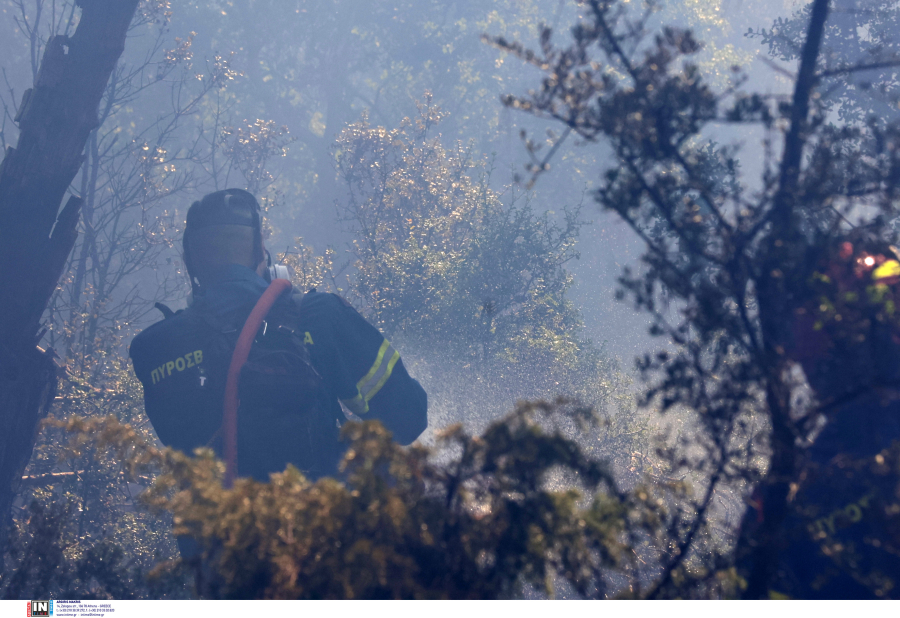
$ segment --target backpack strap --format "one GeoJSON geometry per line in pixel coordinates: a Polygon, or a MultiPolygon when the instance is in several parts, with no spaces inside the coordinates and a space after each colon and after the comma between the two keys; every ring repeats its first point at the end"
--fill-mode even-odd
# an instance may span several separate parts
{"type": "Polygon", "coordinates": [[[237,413],[239,405],[238,392],[238,385],[241,369],[247,361],[252,344],[264,319],[278,298],[285,291],[291,289],[291,281],[284,279],[274,279],[255,305],[243,327],[233,354],[226,379],[223,420],[224,453],[226,466],[225,487],[231,488],[237,474],[237,413]]]}

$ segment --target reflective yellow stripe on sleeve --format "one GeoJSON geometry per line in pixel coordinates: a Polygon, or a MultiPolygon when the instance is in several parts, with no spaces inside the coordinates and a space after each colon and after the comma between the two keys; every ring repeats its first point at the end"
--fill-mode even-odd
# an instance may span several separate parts
{"type": "Polygon", "coordinates": [[[348,410],[354,414],[360,415],[368,412],[368,405],[365,399],[358,393],[353,399],[342,399],[341,402],[348,410]]]}
{"type": "Polygon", "coordinates": [[[380,347],[374,363],[366,375],[357,382],[358,396],[362,398],[366,404],[366,410],[368,407],[368,403],[380,390],[389,378],[393,369],[400,357],[398,352],[394,350],[389,341],[385,339],[380,347]]]}
{"type": "Polygon", "coordinates": [[[367,402],[378,393],[383,386],[390,377],[393,370],[394,366],[400,359],[399,353],[389,347],[390,357],[386,364],[386,368],[378,381],[368,390],[364,396],[367,402]]]}
{"type": "Polygon", "coordinates": [[[883,279],[896,277],[900,276],[900,263],[896,260],[888,260],[873,270],[872,279],[877,281],[883,279]]]}

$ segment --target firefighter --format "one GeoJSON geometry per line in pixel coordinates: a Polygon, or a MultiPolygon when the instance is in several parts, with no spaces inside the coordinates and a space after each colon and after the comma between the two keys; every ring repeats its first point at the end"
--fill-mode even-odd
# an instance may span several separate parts
{"type": "MultiPolygon", "coordinates": [[[[380,420],[399,443],[410,444],[427,426],[427,395],[417,381],[410,377],[398,353],[385,338],[342,298],[334,294],[294,291],[279,296],[256,334],[239,379],[239,408],[236,422],[237,444],[237,474],[267,481],[269,473],[281,471],[291,462],[312,479],[336,474],[339,456],[338,426],[351,417],[380,420]]],[[[135,372],[143,384],[146,412],[163,444],[188,452],[207,445],[223,456],[223,410],[228,372],[238,338],[252,310],[278,272],[269,263],[263,240],[260,207],[253,195],[239,188],[213,192],[189,207],[183,240],[184,260],[192,285],[192,301],[187,309],[175,313],[160,305],[165,317],[136,336],[129,348],[135,372]]]]}
{"type": "MultiPolygon", "coordinates": [[[[828,247],[810,282],[810,294],[795,311],[794,334],[788,355],[802,367],[819,405],[813,434],[788,497],[788,510],[781,533],[773,576],[767,588],[773,598],[834,599],[897,598],[900,583],[900,480],[890,464],[900,456],[900,288],[900,260],[892,248],[863,231],[828,247]]],[[[771,491],[765,488],[755,492],[742,528],[738,563],[746,578],[759,571],[753,560],[764,559],[765,553],[752,551],[755,532],[770,515],[771,491]]]]}

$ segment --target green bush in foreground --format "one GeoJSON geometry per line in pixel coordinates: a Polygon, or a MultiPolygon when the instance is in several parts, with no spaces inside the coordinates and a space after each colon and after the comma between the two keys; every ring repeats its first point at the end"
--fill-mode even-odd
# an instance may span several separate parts
{"type": "Polygon", "coordinates": [[[230,491],[221,486],[222,466],[209,451],[198,451],[198,458],[154,447],[129,427],[111,418],[101,420],[70,419],[65,426],[74,433],[71,449],[92,443],[108,449],[134,473],[152,466],[164,471],[142,498],[150,508],[173,513],[176,533],[195,537],[203,547],[202,557],[192,562],[200,596],[216,598],[502,598],[520,596],[532,585],[553,596],[555,585],[583,597],[640,594],[641,564],[648,564],[666,526],[662,503],[644,488],[620,493],[605,465],[588,457],[575,441],[565,436],[576,426],[594,422],[591,412],[569,404],[522,403],[504,420],[495,422],[478,438],[466,434],[460,425],[444,431],[436,448],[397,446],[378,422],[350,423],[343,429],[348,449],[342,465],[342,481],[327,478],[311,483],[293,468],[272,476],[270,484],[242,478],[230,491]]]}

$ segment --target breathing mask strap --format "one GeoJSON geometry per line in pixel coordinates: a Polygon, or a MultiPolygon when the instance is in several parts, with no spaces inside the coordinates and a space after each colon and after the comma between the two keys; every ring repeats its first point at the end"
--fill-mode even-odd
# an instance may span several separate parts
{"type": "Polygon", "coordinates": [[[191,237],[190,232],[191,228],[186,226],[183,239],[183,260],[188,274],[193,296],[197,296],[200,292],[199,282],[196,278],[192,262],[191,253],[191,237]]]}

